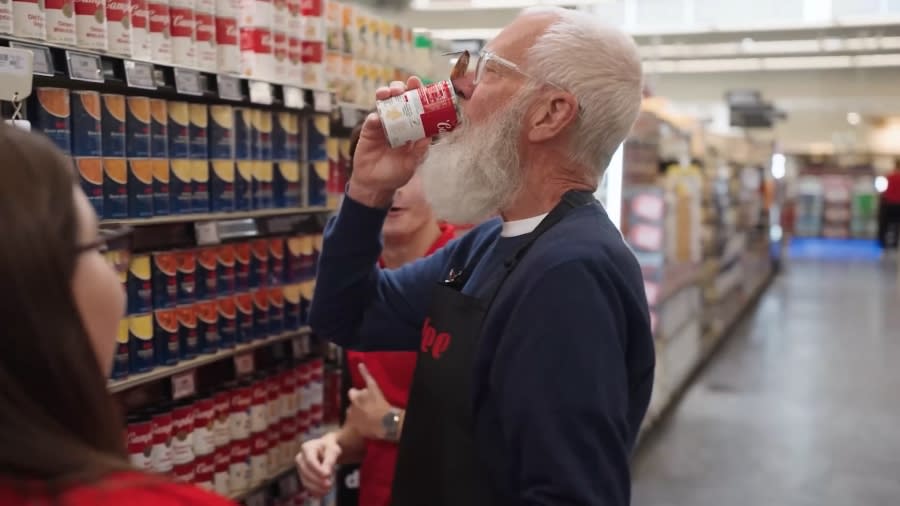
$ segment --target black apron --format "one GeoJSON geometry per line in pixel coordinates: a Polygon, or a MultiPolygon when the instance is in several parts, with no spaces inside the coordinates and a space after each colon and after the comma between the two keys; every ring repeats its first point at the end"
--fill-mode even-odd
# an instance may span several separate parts
{"type": "Polygon", "coordinates": [[[573,209],[596,202],[591,193],[570,191],[541,222],[527,241],[503,265],[505,269],[494,286],[485,291],[486,297],[480,299],[460,292],[480,257],[475,259],[461,271],[451,270],[446,279],[435,287],[422,331],[422,338],[403,427],[392,493],[392,506],[487,506],[495,503],[488,478],[480,465],[474,438],[474,423],[472,401],[473,364],[485,315],[503,284],[535,241],[573,209]]]}

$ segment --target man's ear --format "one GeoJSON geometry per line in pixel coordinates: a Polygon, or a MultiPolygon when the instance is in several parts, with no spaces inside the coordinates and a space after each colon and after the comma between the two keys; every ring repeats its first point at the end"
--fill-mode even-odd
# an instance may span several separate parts
{"type": "Polygon", "coordinates": [[[579,108],[576,98],[571,93],[555,90],[548,93],[530,116],[530,127],[528,133],[529,141],[537,143],[546,141],[556,137],[577,119],[579,108]]]}

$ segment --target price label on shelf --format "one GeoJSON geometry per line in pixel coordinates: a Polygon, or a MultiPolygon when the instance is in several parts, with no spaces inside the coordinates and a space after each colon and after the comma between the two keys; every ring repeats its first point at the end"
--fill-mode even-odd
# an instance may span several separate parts
{"type": "Polygon", "coordinates": [[[154,90],[157,88],[154,76],[154,65],[148,62],[140,62],[129,60],[124,60],[124,66],[126,77],[126,81],[129,87],[143,89],[154,90]]]}
{"type": "Polygon", "coordinates": [[[219,236],[218,229],[216,222],[195,222],[195,233],[196,241],[199,246],[203,246],[219,244],[221,241],[219,236]]]}
{"type": "Polygon", "coordinates": [[[101,83],[104,82],[101,60],[100,56],[68,50],[67,56],[69,75],[71,79],[101,83]]]}
{"type": "Polygon", "coordinates": [[[273,102],[273,89],[271,84],[269,83],[257,81],[250,81],[249,83],[250,99],[251,103],[262,105],[271,105],[273,102]]]}
{"type": "Polygon", "coordinates": [[[255,363],[254,354],[251,350],[251,352],[242,353],[234,356],[235,373],[239,376],[243,376],[251,374],[255,371],[255,363]]]}
{"type": "Polygon", "coordinates": [[[223,240],[248,237],[256,237],[259,233],[258,228],[255,220],[250,218],[245,219],[227,220],[216,222],[218,236],[219,240],[223,240]]]}
{"type": "Polygon", "coordinates": [[[332,94],[328,91],[313,91],[313,107],[316,112],[332,112],[332,94]]]}
{"type": "Polygon", "coordinates": [[[300,88],[289,86],[284,86],[283,89],[285,107],[297,109],[303,109],[305,106],[303,92],[300,88]]]}
{"type": "Polygon", "coordinates": [[[31,95],[33,78],[32,73],[32,54],[25,49],[1,47],[0,52],[0,100],[15,101],[21,102],[31,95]]]}
{"type": "Polygon", "coordinates": [[[239,101],[243,101],[244,97],[241,88],[241,83],[239,78],[233,76],[221,75],[217,75],[217,85],[219,97],[224,100],[239,101]]]}
{"type": "Polygon", "coordinates": [[[48,47],[23,43],[17,42],[10,42],[9,45],[11,48],[15,48],[27,50],[31,52],[33,56],[33,69],[31,73],[44,76],[54,76],[54,70],[50,51],[48,47]]]}
{"type": "Polygon", "coordinates": [[[203,89],[199,72],[195,70],[184,69],[175,67],[174,72],[176,92],[188,95],[199,96],[203,95],[203,89]]]}
{"type": "Polygon", "coordinates": [[[171,378],[172,394],[173,400],[177,400],[183,398],[195,395],[196,391],[196,370],[192,369],[172,376],[171,378]]]}

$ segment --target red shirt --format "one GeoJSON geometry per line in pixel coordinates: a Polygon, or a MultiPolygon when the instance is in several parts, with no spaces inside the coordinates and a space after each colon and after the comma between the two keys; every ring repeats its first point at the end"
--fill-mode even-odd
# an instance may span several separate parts
{"type": "Polygon", "coordinates": [[[197,506],[235,506],[235,503],[215,494],[205,491],[193,486],[173,483],[162,478],[134,471],[112,474],[90,485],[74,486],[55,496],[49,494],[43,484],[12,481],[0,477],[0,505],[7,506],[197,506]]]}
{"type": "Polygon", "coordinates": [[[882,198],[885,203],[892,204],[900,204],[900,171],[896,171],[886,177],[888,184],[886,191],[882,194],[882,198]]]}
{"type": "MultiPolygon", "coordinates": [[[[354,388],[365,388],[365,383],[358,370],[359,363],[364,363],[382,391],[386,399],[392,406],[405,410],[416,361],[416,352],[361,352],[347,351],[347,359],[354,388]]],[[[367,440],[365,453],[360,470],[359,506],[386,506],[390,504],[391,490],[398,450],[396,443],[379,440],[367,440]]],[[[441,234],[424,256],[429,256],[455,237],[455,230],[452,225],[441,224],[441,234]]]]}

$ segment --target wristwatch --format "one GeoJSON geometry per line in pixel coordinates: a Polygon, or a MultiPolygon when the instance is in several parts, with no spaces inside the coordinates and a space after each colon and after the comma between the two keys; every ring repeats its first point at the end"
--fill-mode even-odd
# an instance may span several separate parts
{"type": "Polygon", "coordinates": [[[384,416],[382,419],[382,425],[385,431],[384,439],[390,441],[394,442],[398,441],[400,437],[401,421],[401,410],[397,409],[390,409],[384,416]]]}

